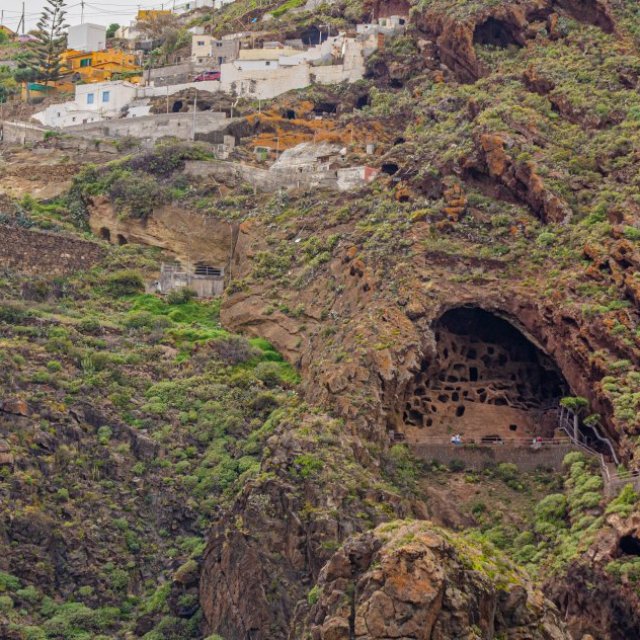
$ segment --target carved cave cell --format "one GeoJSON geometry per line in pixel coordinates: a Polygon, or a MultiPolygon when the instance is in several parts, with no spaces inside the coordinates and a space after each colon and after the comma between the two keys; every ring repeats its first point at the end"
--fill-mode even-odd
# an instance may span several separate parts
{"type": "Polygon", "coordinates": [[[455,433],[462,434],[468,442],[480,442],[487,437],[510,439],[537,436],[552,436],[555,426],[555,413],[559,399],[567,393],[567,385],[555,363],[513,325],[499,316],[478,308],[460,307],[445,312],[433,325],[436,343],[435,357],[426,358],[408,389],[402,405],[403,411],[404,436],[410,443],[448,438],[455,433]]]}

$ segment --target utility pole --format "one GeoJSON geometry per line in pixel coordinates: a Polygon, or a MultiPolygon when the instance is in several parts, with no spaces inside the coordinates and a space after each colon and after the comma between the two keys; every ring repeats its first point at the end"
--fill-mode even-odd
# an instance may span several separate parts
{"type": "Polygon", "coordinates": [[[21,27],[22,29],[22,35],[26,34],[25,33],[25,2],[22,2],[22,12],[20,20],[17,27],[16,32],[17,34],[20,30],[21,27]]]}
{"type": "Polygon", "coordinates": [[[192,140],[195,141],[196,127],[196,119],[197,97],[197,89],[194,88],[195,95],[194,96],[193,110],[192,127],[192,140]]]}
{"type": "Polygon", "coordinates": [[[167,85],[166,88],[166,113],[169,114],[169,85],[167,85]]]}
{"type": "Polygon", "coordinates": [[[84,0],[81,0],[81,19],[81,24],[83,24],[84,20],[84,4],[85,6],[84,0]]]}

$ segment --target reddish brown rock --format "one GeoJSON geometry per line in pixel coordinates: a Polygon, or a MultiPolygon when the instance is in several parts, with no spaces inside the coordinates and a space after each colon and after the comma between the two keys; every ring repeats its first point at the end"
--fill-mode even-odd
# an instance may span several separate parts
{"type": "Polygon", "coordinates": [[[537,172],[535,163],[531,161],[519,161],[513,158],[507,151],[510,141],[503,134],[485,133],[479,133],[476,144],[490,176],[500,181],[515,198],[528,205],[534,214],[545,222],[566,223],[571,217],[572,213],[570,207],[560,198],[549,190],[537,172]]]}
{"type": "Polygon", "coordinates": [[[526,638],[530,640],[569,640],[570,636],[553,605],[538,592],[525,577],[503,559],[497,562],[467,541],[437,529],[428,523],[395,522],[379,526],[376,530],[348,540],[321,571],[314,591],[318,602],[299,608],[290,638],[310,637],[314,640],[342,639],[383,640],[400,637],[406,640],[447,639],[473,637],[478,633],[485,637],[526,638]],[[499,586],[504,581],[509,583],[509,590],[501,590],[499,586]],[[471,569],[472,564],[484,568],[471,569]]]}
{"type": "Polygon", "coordinates": [[[17,398],[3,400],[0,406],[0,411],[10,414],[27,417],[31,414],[28,404],[23,399],[17,398]]]}
{"type": "Polygon", "coordinates": [[[613,561],[632,561],[636,556],[636,544],[640,545],[640,512],[625,518],[615,514],[607,516],[607,522],[589,549],[565,568],[563,574],[550,579],[545,586],[545,593],[557,604],[574,638],[583,638],[583,634],[589,634],[595,638],[605,638],[613,640],[623,640],[640,637],[640,598],[633,584],[628,580],[618,578],[606,567],[613,561]]]}

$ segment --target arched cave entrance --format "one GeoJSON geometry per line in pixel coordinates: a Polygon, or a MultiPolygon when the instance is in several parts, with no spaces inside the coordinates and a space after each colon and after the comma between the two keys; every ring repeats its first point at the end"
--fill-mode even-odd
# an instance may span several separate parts
{"type": "Polygon", "coordinates": [[[367,94],[363,94],[359,96],[358,97],[355,105],[356,109],[360,110],[370,105],[370,97],[368,93],[367,94]]]}
{"type": "Polygon", "coordinates": [[[173,103],[172,108],[172,112],[175,113],[181,112],[183,108],[183,101],[181,100],[177,100],[173,103]]]}
{"type": "Polygon", "coordinates": [[[510,323],[497,315],[476,307],[458,307],[445,312],[433,325],[436,344],[436,354],[423,362],[403,400],[403,434],[410,443],[448,438],[454,433],[462,434],[466,442],[482,442],[486,439],[511,440],[536,436],[552,436],[557,423],[556,414],[559,399],[568,393],[568,386],[555,363],[510,323]]]}
{"type": "Polygon", "coordinates": [[[120,234],[117,234],[117,239],[118,245],[122,246],[128,244],[128,240],[127,239],[124,235],[120,234]]]}
{"type": "Polygon", "coordinates": [[[326,28],[323,30],[316,26],[311,26],[302,32],[300,36],[303,44],[308,46],[317,45],[322,43],[326,41],[329,36],[328,30],[326,28]]]}
{"type": "Polygon", "coordinates": [[[103,226],[100,230],[100,236],[102,239],[110,242],[111,240],[111,233],[109,229],[103,226]]]}
{"type": "Polygon", "coordinates": [[[512,45],[522,47],[521,43],[516,40],[510,27],[507,22],[490,17],[484,22],[476,26],[473,38],[474,44],[497,47],[495,48],[506,48],[512,45]]]}
{"type": "Polygon", "coordinates": [[[381,167],[381,171],[386,174],[392,176],[398,172],[399,168],[398,164],[391,162],[384,162],[381,167]]]}
{"type": "Polygon", "coordinates": [[[620,538],[619,547],[621,554],[625,555],[640,556],[640,539],[632,535],[625,535],[620,538]]]}

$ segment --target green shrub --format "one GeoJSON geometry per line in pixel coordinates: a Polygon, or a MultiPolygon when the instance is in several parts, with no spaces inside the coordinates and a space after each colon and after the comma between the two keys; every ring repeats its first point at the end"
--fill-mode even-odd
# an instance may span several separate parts
{"type": "Polygon", "coordinates": [[[102,328],[101,322],[96,318],[90,317],[89,318],[85,318],[78,323],[77,328],[80,333],[88,335],[100,335],[102,328]]]}
{"type": "Polygon", "coordinates": [[[127,270],[123,270],[109,276],[106,282],[106,286],[109,293],[116,297],[122,297],[136,294],[144,291],[144,282],[140,274],[134,271],[127,270]]]}
{"type": "Polygon", "coordinates": [[[18,590],[21,586],[20,579],[6,572],[0,571],[0,592],[10,591],[14,591],[18,590]]]}
{"type": "Polygon", "coordinates": [[[161,206],[170,200],[167,190],[152,177],[145,174],[135,174],[124,172],[110,185],[109,196],[118,209],[131,217],[145,220],[151,215],[155,207],[161,206]]]}
{"type": "Polygon", "coordinates": [[[197,298],[197,294],[194,290],[187,288],[180,288],[182,289],[173,290],[168,293],[166,297],[166,300],[169,305],[178,305],[185,304],[196,298],[197,298]]]}
{"type": "Polygon", "coordinates": [[[316,584],[309,592],[307,596],[307,601],[310,606],[312,606],[317,603],[322,593],[322,589],[316,584]]]}
{"type": "Polygon", "coordinates": [[[7,595],[0,595],[0,613],[8,613],[12,609],[14,605],[13,601],[11,597],[7,595]]]}
{"type": "Polygon", "coordinates": [[[496,469],[496,476],[506,482],[516,480],[519,474],[518,468],[515,464],[511,463],[500,463],[496,469]]]}
{"type": "Polygon", "coordinates": [[[32,585],[30,585],[22,589],[16,590],[16,596],[22,601],[32,604],[39,602],[42,596],[36,587],[32,585]]]}
{"type": "Polygon", "coordinates": [[[567,512],[567,497],[563,494],[551,494],[546,496],[535,506],[534,511],[536,519],[540,521],[553,523],[561,521],[566,518],[567,512]]]}

